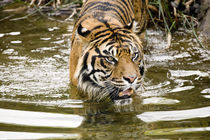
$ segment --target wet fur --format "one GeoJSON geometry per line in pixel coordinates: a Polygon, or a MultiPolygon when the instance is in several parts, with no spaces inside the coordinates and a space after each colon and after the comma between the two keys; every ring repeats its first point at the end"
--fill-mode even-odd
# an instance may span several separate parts
{"type": "Polygon", "coordinates": [[[75,24],[72,36],[71,52],[70,57],[70,77],[71,83],[81,89],[88,94],[90,98],[98,101],[110,97],[113,99],[118,96],[119,92],[128,88],[132,88],[138,93],[143,83],[144,71],[145,67],[143,51],[143,47],[139,38],[133,31],[135,19],[133,10],[133,6],[130,0],[89,0],[84,3],[79,18],[75,24]],[[135,74],[137,78],[135,80],[131,85],[125,77],[128,77],[135,74]]]}

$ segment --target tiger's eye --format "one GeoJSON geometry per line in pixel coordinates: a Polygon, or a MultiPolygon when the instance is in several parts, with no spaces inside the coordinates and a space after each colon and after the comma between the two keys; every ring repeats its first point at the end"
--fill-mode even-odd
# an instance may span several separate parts
{"type": "Polygon", "coordinates": [[[114,64],[117,62],[113,57],[109,56],[104,59],[109,63],[114,64]]]}

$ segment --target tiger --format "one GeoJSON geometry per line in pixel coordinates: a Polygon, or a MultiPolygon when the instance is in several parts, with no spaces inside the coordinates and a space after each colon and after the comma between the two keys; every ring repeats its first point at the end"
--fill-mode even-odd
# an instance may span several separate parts
{"type": "Polygon", "coordinates": [[[135,31],[135,17],[133,5],[131,0],[86,0],[83,4],[78,18],[74,25],[72,33],[72,38],[70,56],[70,81],[72,85],[76,86],[85,93],[87,93],[90,99],[98,101],[105,99],[117,100],[130,98],[132,95],[141,91],[143,84],[145,72],[145,63],[142,43],[135,31]]]}

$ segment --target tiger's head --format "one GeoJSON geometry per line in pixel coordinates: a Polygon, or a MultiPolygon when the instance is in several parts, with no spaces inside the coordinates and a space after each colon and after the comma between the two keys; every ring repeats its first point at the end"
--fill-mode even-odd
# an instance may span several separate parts
{"type": "Polygon", "coordinates": [[[145,66],[143,52],[143,48],[139,39],[131,30],[124,28],[114,26],[107,28],[100,27],[100,31],[92,32],[88,30],[80,25],[78,28],[78,33],[81,38],[85,38],[87,43],[83,46],[83,52],[78,62],[74,76],[75,79],[78,79],[78,87],[89,94],[92,99],[100,100],[109,97],[113,100],[128,98],[130,98],[133,93],[140,91],[143,83],[143,79],[145,70],[145,66]]]}

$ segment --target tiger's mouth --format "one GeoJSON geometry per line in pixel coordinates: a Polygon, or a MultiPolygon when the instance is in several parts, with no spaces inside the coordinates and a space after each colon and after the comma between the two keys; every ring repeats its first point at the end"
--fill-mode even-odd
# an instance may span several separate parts
{"type": "Polygon", "coordinates": [[[130,89],[120,90],[117,95],[116,95],[111,99],[115,100],[126,99],[131,97],[132,95],[133,93],[134,95],[134,90],[132,88],[128,88],[130,89]]]}
{"type": "Polygon", "coordinates": [[[134,92],[134,90],[130,88],[129,89],[121,91],[120,93],[119,91],[119,97],[129,96],[130,97],[134,92]]]}

